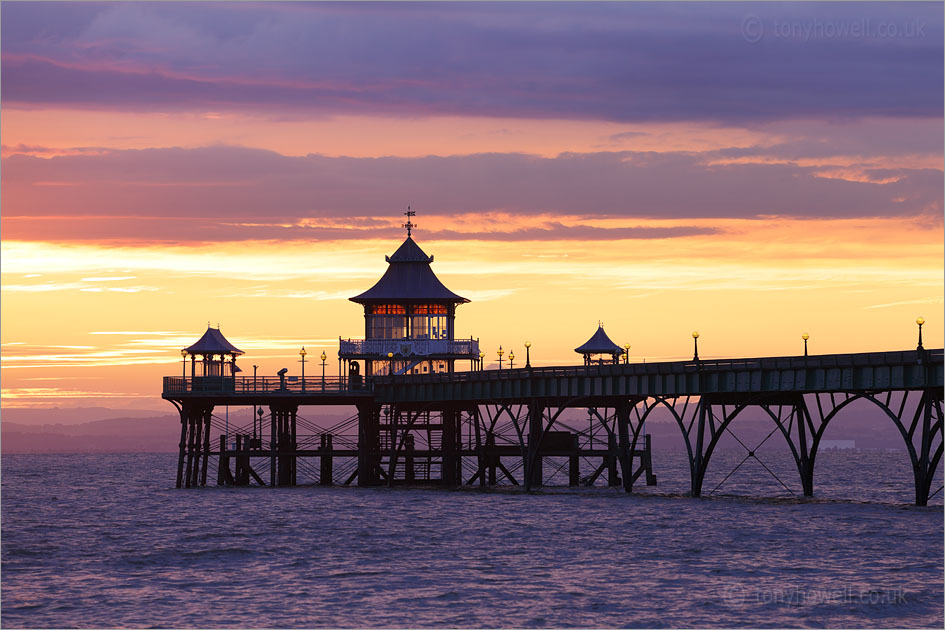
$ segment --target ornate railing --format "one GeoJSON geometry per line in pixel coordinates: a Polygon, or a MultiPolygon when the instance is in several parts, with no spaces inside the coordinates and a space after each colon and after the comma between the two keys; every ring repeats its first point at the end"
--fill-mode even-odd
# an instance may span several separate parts
{"type": "Polygon", "coordinates": [[[317,394],[323,392],[328,394],[349,393],[362,393],[370,388],[370,382],[363,379],[340,379],[336,376],[318,376],[301,378],[296,376],[287,376],[283,379],[276,377],[188,377],[163,377],[163,392],[167,394],[196,393],[218,394],[225,393],[239,394],[288,393],[294,394],[305,393],[317,394]]]}
{"type": "Polygon", "coordinates": [[[339,339],[339,356],[343,358],[354,357],[371,357],[386,358],[389,352],[399,359],[432,356],[462,358],[478,358],[479,352],[479,341],[474,339],[452,340],[426,339],[339,339]]]}

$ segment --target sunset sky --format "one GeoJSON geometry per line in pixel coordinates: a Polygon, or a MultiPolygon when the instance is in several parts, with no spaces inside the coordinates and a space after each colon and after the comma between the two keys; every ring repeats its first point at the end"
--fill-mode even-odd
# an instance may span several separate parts
{"type": "Polygon", "coordinates": [[[2,165],[2,406],[93,406],[170,409],[160,398],[161,376],[180,373],[180,349],[196,340],[210,322],[246,353],[241,366],[270,376],[283,366],[298,374],[298,348],[329,353],[328,374],[336,373],[338,337],[363,337],[362,310],[346,299],[371,287],[406,234],[400,226],[408,204],[417,211],[415,236],[444,285],[473,301],[457,310],[457,336],[478,337],[490,361],[499,345],[522,355],[529,339],[535,365],[578,364],[573,348],[587,340],[601,320],[614,342],[631,344],[631,361],[675,360],[691,355],[695,328],[702,358],[799,354],[809,331],[811,353],[914,349],[917,315],[926,317],[925,345],[943,345],[943,5],[939,3],[748,4],[484,4],[4,3],[0,6],[2,165]]]}

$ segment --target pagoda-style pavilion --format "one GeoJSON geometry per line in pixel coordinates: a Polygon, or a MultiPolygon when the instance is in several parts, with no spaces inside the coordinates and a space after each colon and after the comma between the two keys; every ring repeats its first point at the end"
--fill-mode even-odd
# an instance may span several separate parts
{"type": "Polygon", "coordinates": [[[236,366],[236,358],[244,353],[225,338],[219,328],[214,329],[208,324],[207,330],[199,340],[187,348],[181,350],[181,354],[184,361],[189,356],[191,360],[191,376],[194,390],[209,389],[232,389],[235,375],[241,370],[236,366]]]}
{"type": "Polygon", "coordinates": [[[390,266],[374,286],[349,300],[363,305],[365,321],[365,339],[340,340],[339,358],[347,364],[343,371],[352,375],[360,374],[360,360],[364,360],[364,375],[451,373],[457,360],[471,360],[471,368],[479,358],[478,340],[455,340],[455,307],[470,301],[448,289],[437,277],[431,267],[433,256],[427,256],[412,238],[412,228],[416,227],[411,220],[415,213],[407,210],[407,237],[393,255],[384,257],[390,266]]]}
{"type": "Polygon", "coordinates": [[[603,356],[610,355],[614,364],[619,363],[619,357],[626,351],[613,342],[606,334],[601,323],[599,323],[599,327],[589,340],[580,346],[574,349],[576,353],[583,355],[585,365],[591,365],[594,361],[593,357],[597,355],[599,363],[603,363],[603,356]]]}

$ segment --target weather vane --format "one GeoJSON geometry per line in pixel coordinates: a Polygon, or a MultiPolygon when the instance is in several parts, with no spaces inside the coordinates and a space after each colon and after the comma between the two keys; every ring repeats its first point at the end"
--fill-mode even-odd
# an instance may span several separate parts
{"type": "Polygon", "coordinates": [[[410,206],[408,206],[408,210],[404,213],[408,218],[406,223],[401,226],[406,228],[408,233],[408,237],[411,236],[411,229],[418,226],[416,224],[412,223],[411,218],[416,215],[416,212],[411,210],[410,206]]]}

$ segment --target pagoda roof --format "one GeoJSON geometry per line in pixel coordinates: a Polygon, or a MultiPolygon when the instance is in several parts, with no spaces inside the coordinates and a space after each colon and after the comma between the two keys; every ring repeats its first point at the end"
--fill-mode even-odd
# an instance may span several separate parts
{"type": "Polygon", "coordinates": [[[469,300],[454,293],[444,286],[434,273],[430,265],[433,260],[433,256],[427,256],[409,235],[393,255],[385,257],[389,265],[387,271],[375,285],[363,293],[349,299],[354,302],[363,304],[381,302],[423,302],[427,301],[459,303],[467,303],[469,300]]]}
{"type": "Polygon", "coordinates": [[[229,342],[222,334],[219,328],[215,329],[209,326],[207,330],[201,338],[195,343],[186,349],[189,354],[194,355],[199,354],[203,355],[224,354],[242,355],[244,353],[229,342]]]}
{"type": "Polygon", "coordinates": [[[385,256],[385,260],[389,262],[423,262],[430,263],[434,260],[434,256],[427,256],[423,251],[409,235],[399,248],[395,252],[392,256],[385,256]]]}
{"type": "Polygon", "coordinates": [[[576,348],[574,351],[580,354],[621,354],[625,351],[610,339],[604,331],[603,326],[599,325],[598,329],[590,339],[582,345],[576,348]]]}

